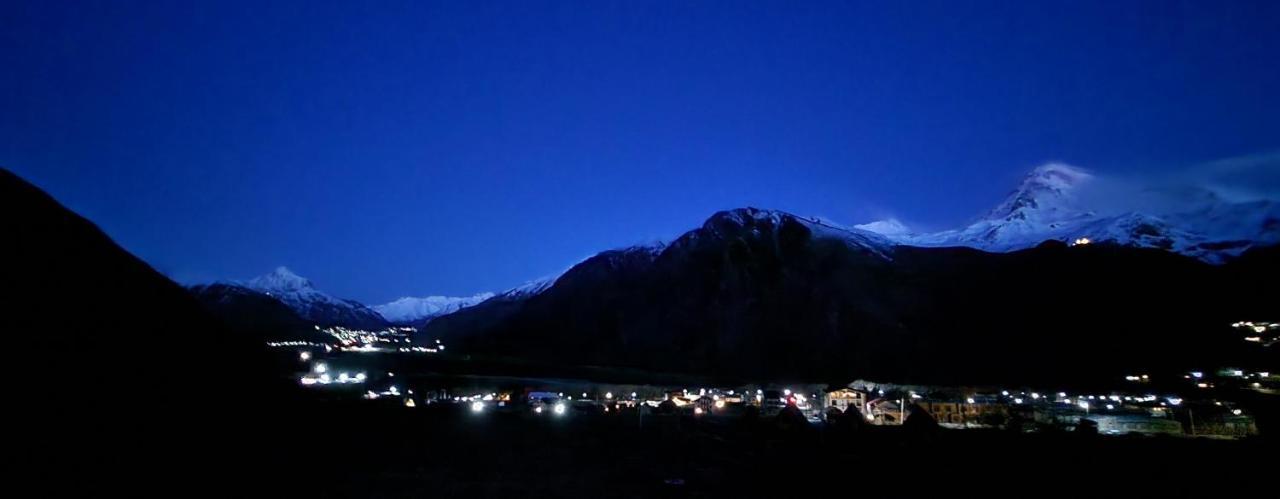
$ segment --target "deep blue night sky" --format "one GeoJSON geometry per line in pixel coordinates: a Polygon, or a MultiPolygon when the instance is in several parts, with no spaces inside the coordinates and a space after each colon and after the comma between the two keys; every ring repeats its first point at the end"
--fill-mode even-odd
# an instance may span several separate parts
{"type": "Polygon", "coordinates": [[[955,226],[997,202],[1026,170],[1050,159],[1101,171],[1146,174],[1280,148],[1280,2],[1017,2],[971,5],[967,2],[817,2],[797,8],[794,2],[520,2],[392,3],[366,7],[347,2],[192,7],[184,3],[9,2],[0,7],[0,162],[96,222],[125,247],[180,281],[252,277],[283,263],[338,295],[376,303],[404,295],[460,294],[503,289],[562,269],[597,250],[677,236],[717,210],[754,204],[853,224],[892,214],[922,227],[955,226]]]}

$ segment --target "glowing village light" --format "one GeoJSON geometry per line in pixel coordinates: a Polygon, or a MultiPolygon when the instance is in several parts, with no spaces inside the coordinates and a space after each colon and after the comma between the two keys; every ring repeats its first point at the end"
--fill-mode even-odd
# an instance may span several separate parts
{"type": "Polygon", "coordinates": [[[484,408],[484,404],[480,401],[474,401],[470,406],[472,413],[479,413],[483,412],[484,408]]]}
{"type": "Polygon", "coordinates": [[[704,410],[700,407],[695,407],[694,412],[694,414],[699,415],[703,414],[704,410]]]}
{"type": "Polygon", "coordinates": [[[559,415],[563,415],[566,409],[564,403],[558,403],[553,406],[553,410],[555,414],[559,415]]]}
{"type": "Polygon", "coordinates": [[[541,406],[539,406],[534,408],[535,413],[540,414],[543,412],[543,407],[541,406]]]}
{"type": "Polygon", "coordinates": [[[305,362],[311,359],[311,353],[308,351],[300,351],[299,356],[300,360],[305,362]]]}
{"type": "Polygon", "coordinates": [[[610,392],[606,392],[605,397],[606,399],[610,399],[610,401],[613,397],[613,394],[610,392]]]}
{"type": "Polygon", "coordinates": [[[317,373],[325,373],[328,368],[326,364],[322,362],[318,362],[313,365],[313,371],[317,373]]]}

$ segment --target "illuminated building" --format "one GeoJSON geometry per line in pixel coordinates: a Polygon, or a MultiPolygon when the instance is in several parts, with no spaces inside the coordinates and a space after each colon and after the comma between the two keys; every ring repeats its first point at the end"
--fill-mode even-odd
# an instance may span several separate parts
{"type": "Polygon", "coordinates": [[[860,412],[865,413],[868,398],[865,392],[849,388],[843,388],[825,393],[824,408],[836,408],[843,412],[849,407],[854,407],[860,412]]]}

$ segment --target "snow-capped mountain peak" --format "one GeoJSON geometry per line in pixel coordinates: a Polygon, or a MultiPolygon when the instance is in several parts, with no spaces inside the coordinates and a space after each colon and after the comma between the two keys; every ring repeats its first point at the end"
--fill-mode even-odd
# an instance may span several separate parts
{"type": "Polygon", "coordinates": [[[895,243],[883,235],[863,228],[845,226],[817,217],[804,217],[781,211],[747,207],[718,212],[710,217],[701,228],[687,233],[673,242],[671,246],[680,246],[703,237],[735,237],[743,233],[757,233],[778,228],[787,223],[795,223],[807,228],[815,238],[842,240],[849,247],[875,254],[887,258],[886,250],[895,243]]]}
{"type": "Polygon", "coordinates": [[[251,279],[246,283],[248,287],[259,291],[273,293],[294,293],[304,291],[315,291],[312,283],[307,279],[296,274],[284,266],[279,266],[271,272],[251,279]]]}
{"type": "Polygon", "coordinates": [[[296,274],[286,267],[280,266],[269,273],[251,279],[243,284],[247,288],[275,298],[296,312],[302,318],[325,325],[339,325],[362,328],[379,328],[386,323],[381,315],[359,302],[338,298],[317,289],[310,280],[296,274]]]}
{"type": "Polygon", "coordinates": [[[1005,200],[990,211],[983,219],[992,221],[997,220],[1011,221],[1024,220],[1045,223],[1078,218],[1088,213],[1079,206],[1077,190],[1094,179],[1093,175],[1082,169],[1062,163],[1049,163],[1033,169],[1022,181],[1018,188],[1011,193],[1005,200]]]}
{"type": "Polygon", "coordinates": [[[902,245],[923,246],[966,246],[991,251],[1009,251],[1032,247],[1046,240],[1072,241],[1080,240],[1168,250],[1212,262],[1220,262],[1257,244],[1274,244],[1280,241],[1280,210],[1274,200],[1232,204],[1204,188],[1187,187],[1106,192],[1107,196],[1092,192],[1092,198],[1082,195],[1086,190],[1097,191],[1092,184],[1104,181],[1083,169],[1060,163],[1050,163],[1033,169],[1012,193],[984,216],[964,227],[930,234],[916,234],[886,220],[855,226],[878,233],[902,245]],[[1098,201],[1111,207],[1106,211],[1094,208],[1098,201]],[[1127,195],[1136,199],[1116,199],[1127,195]],[[1116,209],[1126,203],[1129,209],[1116,209]]]}

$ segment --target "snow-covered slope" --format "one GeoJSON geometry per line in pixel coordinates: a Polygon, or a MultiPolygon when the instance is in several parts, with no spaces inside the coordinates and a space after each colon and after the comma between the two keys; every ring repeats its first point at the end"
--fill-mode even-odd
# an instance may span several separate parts
{"type": "Polygon", "coordinates": [[[900,244],[915,246],[964,246],[999,252],[1029,248],[1047,240],[1070,242],[1086,239],[1090,242],[1164,249],[1218,264],[1254,246],[1280,243],[1280,209],[1274,201],[1234,203],[1222,199],[1203,189],[1184,189],[1174,192],[1159,192],[1164,201],[1150,212],[1115,210],[1105,213],[1081,195],[1097,178],[1085,170],[1060,163],[1052,163],[1034,169],[1008,197],[986,214],[965,227],[933,233],[915,233],[896,220],[878,221],[855,227],[877,233],[900,244]]]}
{"type": "Polygon", "coordinates": [[[498,299],[509,300],[518,300],[528,298],[539,294],[554,285],[560,274],[558,274],[529,281],[521,285],[502,292],[496,295],[498,299]]]}
{"type": "Polygon", "coordinates": [[[495,296],[492,292],[485,292],[467,297],[429,296],[425,297],[403,297],[388,303],[371,307],[388,321],[395,323],[407,323],[436,317],[455,312],[463,308],[473,306],[495,296]]]}
{"type": "Polygon", "coordinates": [[[385,325],[385,320],[374,310],[358,302],[334,297],[315,288],[310,281],[281,266],[270,273],[250,279],[244,286],[277,299],[292,309],[302,318],[324,325],[339,325],[356,328],[379,328],[385,325]]]}

